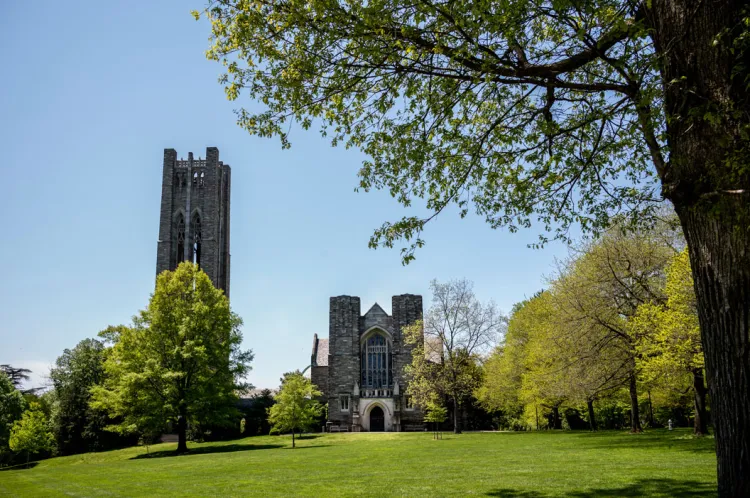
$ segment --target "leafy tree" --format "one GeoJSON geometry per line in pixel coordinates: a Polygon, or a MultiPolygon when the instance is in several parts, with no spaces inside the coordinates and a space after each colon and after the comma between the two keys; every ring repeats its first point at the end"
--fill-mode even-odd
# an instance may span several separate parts
{"type": "Polygon", "coordinates": [[[276,429],[281,432],[292,431],[293,449],[295,446],[295,431],[309,429],[315,425],[321,413],[323,407],[315,398],[322,395],[321,391],[299,372],[285,373],[279,392],[276,396],[276,403],[268,409],[268,422],[276,429]]]}
{"type": "MultiPolygon", "coordinates": [[[[575,325],[571,330],[581,336],[577,342],[581,347],[582,355],[606,365],[613,361],[616,367],[608,376],[615,382],[624,377],[627,381],[631,405],[631,432],[641,432],[639,404],[638,399],[639,354],[636,346],[641,339],[628,325],[640,305],[647,302],[661,302],[666,298],[663,293],[666,268],[675,251],[647,231],[640,231],[627,235],[615,229],[610,231],[599,241],[584,248],[585,252],[570,262],[553,285],[563,322],[575,325]]],[[[651,333],[644,329],[642,333],[651,333]]]]}
{"type": "Polygon", "coordinates": [[[188,424],[234,424],[239,415],[236,408],[237,392],[249,387],[241,381],[249,369],[252,353],[241,349],[241,319],[231,311],[226,296],[213,286],[208,276],[192,263],[182,262],[175,271],[164,271],[157,277],[156,288],[147,308],[134,318],[132,327],[109,328],[100,335],[112,342],[112,349],[105,360],[105,384],[93,388],[92,407],[105,409],[111,417],[116,417],[122,421],[111,428],[120,432],[151,432],[165,427],[168,421],[175,423],[178,431],[178,452],[187,452],[186,435],[188,424]]]}
{"type": "Polygon", "coordinates": [[[244,412],[245,427],[243,432],[243,436],[268,435],[270,431],[270,426],[268,422],[268,410],[275,404],[275,400],[272,391],[268,389],[263,389],[262,391],[253,395],[250,399],[250,405],[244,412]]]}
{"type": "Polygon", "coordinates": [[[426,1],[226,0],[210,2],[205,12],[213,27],[208,57],[226,64],[222,83],[230,100],[245,94],[267,106],[257,113],[238,110],[238,123],[253,134],[279,137],[287,148],[292,120],[307,128],[315,121],[332,143],[361,148],[369,157],[360,171],[362,189],[385,188],[406,207],[416,199],[426,199],[429,217],[410,216],[377,230],[370,244],[391,246],[399,236],[412,243],[403,256],[409,261],[426,223],[453,203],[464,217],[472,206],[492,227],[525,228],[536,219],[557,237],[566,238],[573,222],[592,232],[606,228],[613,216],[621,214],[633,223],[648,222],[662,196],[670,200],[679,216],[689,247],[716,423],[719,492],[723,496],[750,495],[750,395],[747,390],[750,362],[736,351],[750,350],[750,298],[745,290],[750,287],[750,196],[750,105],[748,51],[750,47],[750,14],[743,0],[697,3],[687,0],[644,0],[458,2],[426,1]]]}
{"type": "Polygon", "coordinates": [[[51,371],[50,375],[54,388],[56,406],[54,416],[52,420],[59,452],[63,454],[70,454],[100,450],[116,446],[123,441],[114,439],[112,433],[104,428],[112,423],[105,411],[90,406],[92,388],[104,381],[104,363],[106,356],[106,348],[103,342],[95,339],[83,339],[72,349],[65,349],[63,353],[56,361],[56,365],[51,371]]]}
{"type": "Polygon", "coordinates": [[[30,376],[31,370],[24,368],[17,368],[8,364],[0,365],[0,371],[6,374],[6,376],[10,379],[12,383],[15,388],[20,390],[22,384],[26,381],[30,380],[30,376]]]}
{"type": "Polygon", "coordinates": [[[704,359],[700,339],[700,330],[688,252],[685,250],[675,256],[667,269],[667,275],[665,291],[667,299],[665,303],[648,302],[639,306],[631,325],[641,339],[638,346],[641,368],[644,376],[651,382],[658,382],[664,387],[678,388],[684,384],[679,378],[689,377],[688,384],[694,395],[694,431],[696,435],[707,434],[706,390],[704,375],[704,359]]]}
{"type": "Polygon", "coordinates": [[[409,380],[407,392],[419,406],[426,407],[428,402],[447,396],[453,405],[454,433],[460,433],[460,412],[463,400],[470,397],[481,381],[482,372],[478,365],[478,356],[487,352],[492,347],[502,331],[505,319],[492,302],[483,305],[474,295],[471,282],[464,279],[441,284],[434,279],[430,285],[433,298],[433,303],[423,320],[407,327],[404,333],[405,342],[414,346],[411,364],[406,367],[405,372],[409,380]]]}
{"type": "Polygon", "coordinates": [[[440,439],[439,425],[445,421],[447,417],[447,409],[438,402],[436,401],[431,401],[427,403],[425,411],[424,421],[428,423],[434,423],[434,439],[440,439]]]}
{"type": "Polygon", "coordinates": [[[11,429],[15,421],[21,418],[25,408],[26,404],[22,394],[14,386],[8,376],[0,371],[0,464],[4,464],[9,457],[9,444],[11,429]]]}
{"type": "Polygon", "coordinates": [[[0,372],[4,372],[10,379],[15,388],[19,389],[24,395],[29,394],[34,394],[44,389],[40,387],[27,389],[21,389],[22,384],[30,380],[30,375],[32,372],[30,369],[13,367],[11,364],[4,364],[0,366],[0,372]]]}
{"type": "Polygon", "coordinates": [[[48,420],[38,403],[32,403],[19,420],[14,423],[12,428],[9,442],[11,450],[18,453],[25,452],[27,456],[27,463],[28,463],[30,455],[44,451],[51,451],[54,447],[54,436],[50,430],[48,420]]]}

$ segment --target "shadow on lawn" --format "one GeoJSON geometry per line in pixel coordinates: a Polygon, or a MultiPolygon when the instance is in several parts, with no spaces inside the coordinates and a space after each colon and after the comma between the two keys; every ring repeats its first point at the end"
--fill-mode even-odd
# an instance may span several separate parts
{"type": "MultiPolygon", "coordinates": [[[[681,481],[670,479],[640,479],[632,484],[617,488],[602,488],[583,491],[567,491],[565,496],[577,498],[594,498],[618,496],[618,497],[667,496],[672,497],[676,496],[693,498],[704,497],[716,497],[716,487],[707,483],[692,481],[681,481]]],[[[486,496],[509,498],[545,498],[554,495],[533,491],[526,491],[510,489],[499,489],[487,492],[486,496]]]]}
{"type": "Polygon", "coordinates": [[[207,454],[259,450],[279,448],[283,447],[283,444],[228,444],[230,445],[210,446],[200,447],[194,448],[190,448],[188,452],[183,454],[179,454],[174,450],[161,450],[135,456],[130,459],[137,459],[154,458],[173,457],[178,456],[207,454]]]}
{"type": "Polygon", "coordinates": [[[715,453],[715,446],[713,440],[693,437],[690,432],[684,431],[669,433],[664,430],[653,430],[640,434],[634,434],[622,433],[612,438],[613,433],[601,432],[576,433],[589,448],[626,449],[661,448],[667,450],[673,450],[690,451],[696,453],[715,453]]]}
{"type": "Polygon", "coordinates": [[[31,463],[27,463],[6,467],[0,467],[0,472],[5,471],[9,471],[24,470],[33,468],[37,466],[39,462],[29,462],[31,463]]]}

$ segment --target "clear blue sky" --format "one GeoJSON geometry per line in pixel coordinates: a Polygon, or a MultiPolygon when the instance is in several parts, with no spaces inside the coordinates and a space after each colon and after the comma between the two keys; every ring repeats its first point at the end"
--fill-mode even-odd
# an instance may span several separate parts
{"type": "Polygon", "coordinates": [[[244,319],[244,343],[257,354],[249,381],[260,387],[276,387],[281,373],[308,365],[313,332],[328,336],[328,296],[345,294],[361,296],[363,314],[376,300],[389,314],[392,294],[421,293],[429,305],[428,281],[465,277],[474,281],[478,297],[495,300],[503,310],[540,289],[565,249],[559,243],[537,251],[526,247],[539,233],[534,229],[514,234],[489,228],[477,215],[461,221],[454,211],[441,215],[424,235],[428,242],[411,265],[402,268],[398,250],[369,250],[366,243],[374,228],[407,212],[385,193],[354,193],[362,153],[332,147],[314,131],[294,130],[292,150],[282,151],[277,140],[253,138],[236,125],[232,110],[251,101],[228,102],[217,80],[221,66],[204,59],[209,27],[192,19],[189,10],[203,7],[202,0],[146,2],[59,1],[7,1],[0,22],[0,45],[3,49],[0,84],[0,142],[3,153],[0,203],[3,231],[0,259],[5,264],[0,292],[0,362],[33,368],[36,384],[61,352],[111,324],[128,323],[132,315],[146,305],[154,284],[163,148],[173,148],[184,158],[189,151],[204,157],[206,146],[218,146],[222,160],[232,166],[231,305],[244,319]]]}

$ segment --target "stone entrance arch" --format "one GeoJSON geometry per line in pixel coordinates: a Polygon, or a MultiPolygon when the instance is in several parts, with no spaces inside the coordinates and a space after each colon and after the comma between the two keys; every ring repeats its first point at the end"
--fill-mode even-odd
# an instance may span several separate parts
{"type": "Polygon", "coordinates": [[[369,419],[370,432],[383,432],[385,429],[385,414],[383,410],[380,406],[375,406],[370,410],[369,419]]]}

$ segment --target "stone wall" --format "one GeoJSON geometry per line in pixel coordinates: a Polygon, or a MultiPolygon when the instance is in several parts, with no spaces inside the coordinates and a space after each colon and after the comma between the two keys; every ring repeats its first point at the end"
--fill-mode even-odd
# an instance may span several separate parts
{"type": "Polygon", "coordinates": [[[193,260],[193,244],[196,231],[195,223],[196,215],[200,217],[201,244],[200,265],[216,287],[221,288],[229,296],[230,266],[229,242],[230,218],[231,168],[219,161],[219,150],[209,146],[206,150],[206,159],[195,159],[190,152],[187,160],[178,160],[175,149],[164,149],[159,237],[157,252],[157,275],[166,270],[173,270],[182,260],[193,260]],[[185,225],[185,245],[182,254],[178,254],[177,229],[178,220],[182,215],[185,225]]]}

